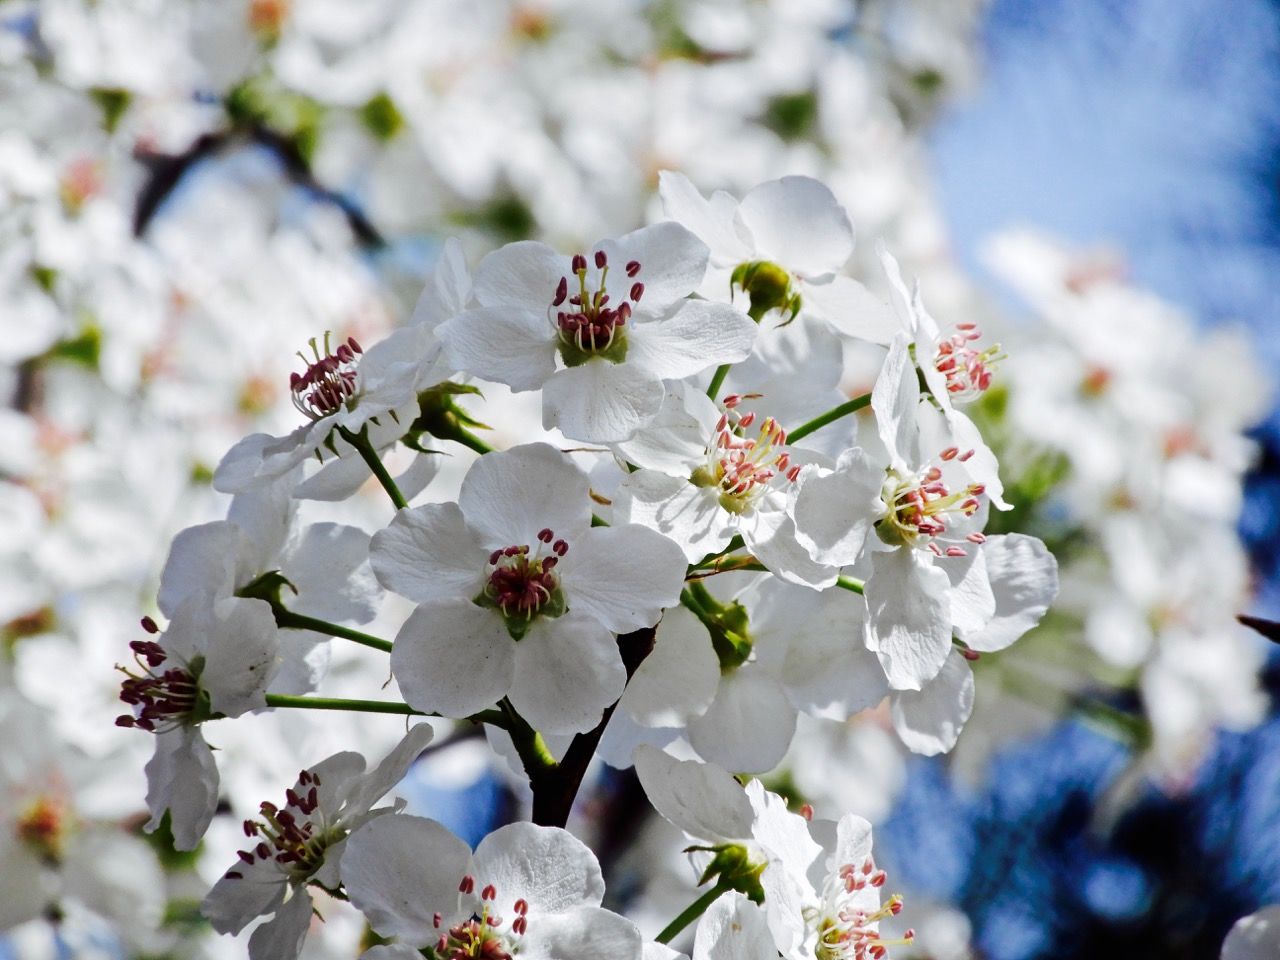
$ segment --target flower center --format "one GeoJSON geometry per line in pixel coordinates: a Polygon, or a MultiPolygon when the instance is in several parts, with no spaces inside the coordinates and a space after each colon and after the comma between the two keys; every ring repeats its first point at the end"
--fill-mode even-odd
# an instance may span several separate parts
{"type": "MultiPolygon", "coordinates": [[[[194,657],[190,663],[159,669],[169,661],[167,652],[156,641],[132,641],[130,645],[139,673],[117,665],[126,678],[122,683],[120,697],[123,702],[134,708],[135,712],[117,717],[116,726],[137,728],[156,733],[164,733],[184,724],[197,723],[212,717],[207,694],[199,687],[198,678],[204,664],[201,656],[194,657]]],[[[158,629],[148,617],[142,622],[150,633],[158,629]]]]}
{"type": "Polygon", "coordinates": [[[597,270],[594,287],[589,284],[587,260],[584,254],[576,254],[572,259],[572,269],[577,291],[570,296],[570,278],[560,278],[551,306],[556,312],[554,322],[558,333],[560,354],[567,367],[575,367],[597,357],[620,364],[625,359],[627,347],[625,327],[635,304],[639,304],[644,292],[644,283],[637,278],[641,270],[641,263],[633,260],[625,265],[625,274],[631,281],[626,299],[614,306],[605,286],[610,267],[605,252],[599,250],[594,253],[594,263],[597,270]]]}
{"type": "MultiPolygon", "coordinates": [[[[492,883],[481,890],[481,912],[443,931],[434,947],[433,953],[436,960],[469,960],[476,957],[485,960],[512,960],[520,948],[520,941],[527,929],[528,903],[522,898],[515,900],[512,908],[515,916],[504,933],[501,929],[508,922],[493,911],[498,892],[492,883]]],[[[465,875],[459,885],[459,891],[466,894],[474,893],[475,881],[471,875],[465,875]]],[[[434,917],[434,927],[442,928],[443,918],[438,912],[434,917]]]]}
{"type": "Polygon", "coordinates": [[[488,575],[482,594],[475,599],[479,605],[495,607],[501,614],[513,639],[518,640],[522,638],[535,618],[539,616],[557,617],[566,610],[555,567],[569,549],[567,542],[557,538],[551,528],[545,528],[538,533],[536,546],[514,545],[493,551],[488,558],[488,575]],[[544,548],[550,555],[543,555],[544,548]]]}
{"type": "Polygon", "coordinates": [[[868,911],[868,889],[878,889],[885,884],[887,877],[884,871],[877,869],[873,859],[869,856],[860,864],[845,864],[827,878],[823,908],[810,907],[803,912],[806,923],[817,929],[816,960],[879,960],[887,956],[889,946],[910,944],[914,939],[914,930],[907,930],[901,939],[881,939],[878,930],[879,921],[900,914],[903,904],[902,896],[895,894],[880,908],[868,911]]]}
{"type": "Polygon", "coordinates": [[[989,388],[997,364],[1007,356],[997,343],[978,351],[974,344],[981,336],[981,331],[972,323],[956,324],[954,333],[939,344],[934,360],[934,367],[945,376],[947,390],[954,401],[968,401],[974,399],[989,388]]]}
{"type": "Polygon", "coordinates": [[[46,862],[56,863],[61,860],[68,824],[67,812],[64,805],[59,799],[42,794],[31,802],[19,816],[14,830],[18,839],[26,844],[46,862]]]}
{"type": "Polygon", "coordinates": [[[357,359],[364,351],[352,337],[331,351],[329,334],[325,333],[323,355],[314,337],[309,342],[314,359],[310,360],[300,351],[298,355],[306,366],[305,373],[291,373],[290,386],[294,406],[311,420],[319,420],[337,413],[355,397],[358,385],[357,370],[357,359]]]}
{"type": "MultiPolygon", "coordinates": [[[[284,872],[298,880],[311,876],[323,865],[327,848],[345,836],[347,831],[340,826],[326,824],[324,815],[317,816],[319,777],[308,769],[299,773],[298,788],[285,790],[286,802],[284,808],[265,801],[260,806],[260,820],[244,820],[243,829],[246,836],[260,840],[252,849],[239,851],[238,856],[245,864],[272,860],[284,872]]],[[[233,867],[224,876],[240,880],[244,875],[233,867]]]]}
{"type": "Polygon", "coordinates": [[[707,448],[707,463],[696,470],[691,479],[696,486],[719,487],[719,503],[727,511],[738,515],[747,512],[770,490],[797,479],[801,466],[791,464],[789,454],[781,448],[786,444],[786,433],[772,417],[766,417],[760,426],[756,437],[747,436],[746,432],[755,422],[755,412],[739,415],[736,409],[743,399],[755,398],[760,395],[731,395],[724,400],[725,411],[718,421],[713,439],[707,448]]]}
{"type": "MultiPolygon", "coordinates": [[[[946,535],[950,525],[973,515],[980,507],[979,497],[984,493],[984,485],[975,483],[952,491],[944,481],[941,467],[936,463],[929,463],[916,474],[905,475],[894,469],[888,471],[881,495],[888,508],[887,516],[877,524],[878,533],[886,543],[924,548],[939,556],[959,557],[966,555],[966,549],[957,542],[947,546],[940,546],[937,539],[946,535]]],[[[939,454],[940,461],[966,461],[974,454],[973,450],[963,451],[951,446],[939,454]]],[[[984,534],[973,532],[962,538],[971,543],[985,542],[984,534]]]]}

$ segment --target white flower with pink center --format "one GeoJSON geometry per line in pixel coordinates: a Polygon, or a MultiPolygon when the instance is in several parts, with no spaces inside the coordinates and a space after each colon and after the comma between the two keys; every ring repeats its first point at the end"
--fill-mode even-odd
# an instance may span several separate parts
{"type": "MultiPolygon", "coordinates": [[[[148,783],[147,804],[152,816],[145,829],[155,831],[166,811],[170,813],[176,848],[193,850],[208,827],[217,806],[219,778],[212,751],[200,733],[200,724],[211,719],[237,716],[266,706],[265,693],[280,666],[278,631],[269,605],[265,601],[232,597],[209,602],[202,598],[192,598],[175,610],[167,630],[155,641],[133,641],[136,668],[120,668],[125,675],[120,697],[133,711],[118,718],[117,725],[141,729],[156,735],[156,750],[146,769],[148,783]]],[[[142,622],[150,633],[159,630],[149,618],[142,622]]]]}
{"type": "Polygon", "coordinates": [[[408,703],[425,711],[463,718],[506,697],[535,728],[552,734],[590,730],[606,707],[621,695],[626,676],[613,635],[652,626],[680,596],[686,562],[679,548],[667,538],[636,524],[593,528],[587,476],[564,454],[545,444],[531,444],[484,456],[469,469],[456,504],[429,504],[399,513],[389,527],[374,536],[371,551],[373,570],[385,587],[419,603],[396,637],[390,666],[408,703]]]}
{"type": "MultiPolygon", "coordinates": [[[[895,338],[871,397],[880,437],[888,454],[888,467],[876,463],[860,448],[845,452],[834,470],[812,467],[801,477],[794,510],[799,537],[815,561],[844,567],[869,557],[872,572],[864,584],[869,616],[866,645],[877,652],[893,689],[918,691],[940,673],[951,649],[953,634],[962,640],[981,638],[1000,610],[1017,610],[1023,631],[1038,620],[1057,591],[1056,563],[1035,538],[987,538],[982,532],[989,500],[1002,505],[994,459],[968,420],[957,413],[947,416],[922,397],[904,333],[895,338]],[[1028,560],[1030,581],[1017,581],[1017,595],[997,595],[997,591],[1014,590],[1015,577],[992,575],[987,548],[998,539],[998,556],[1014,551],[1028,560]]],[[[973,649],[1001,649],[1021,634],[1000,629],[1000,640],[973,649]]]]}
{"type": "Polygon", "coordinates": [[[639,229],[618,239],[601,241],[591,253],[565,257],[542,243],[526,241],[510,244],[486,256],[476,271],[474,293],[480,306],[453,317],[437,329],[447,355],[457,369],[508,385],[517,391],[543,389],[543,423],[572,438],[595,443],[625,440],[657,414],[665,393],[663,381],[690,377],[716,365],[738,362],[749,355],[757,329],[747,316],[723,304],[687,299],[703,280],[707,261],[706,245],[678,224],[667,222],[639,229]]]}
{"type": "Polygon", "coordinates": [[[815,562],[796,539],[795,525],[788,512],[793,485],[801,469],[787,445],[785,431],[772,417],[737,413],[738,397],[730,396],[719,407],[699,391],[683,385],[674,389],[651,428],[640,432],[632,441],[616,445],[617,453],[641,469],[624,476],[614,496],[614,516],[650,527],[678,543],[691,563],[725,548],[736,534],[741,536],[750,552],[773,573],[789,581],[817,588],[835,582],[835,569],[815,562]]]}
{"type": "Polygon", "coordinates": [[[311,923],[313,908],[309,885],[337,892],[343,879],[340,872],[349,836],[367,822],[399,809],[403,802],[377,809],[372,806],[394,787],[432,739],[432,727],[424,723],[413,726],[377,767],[367,771],[365,760],[358,752],[341,752],[300,773],[294,786],[286,790],[284,804],[261,803],[259,820],[245,820],[243,831],[251,844],[213,887],[200,907],[218,933],[238,933],[259,916],[271,915],[271,919],[255,929],[248,944],[251,960],[292,960],[298,956],[311,923]]]}
{"type": "Polygon", "coordinates": [[[437,822],[413,816],[397,815],[375,819],[352,835],[342,861],[342,880],[352,903],[364,913],[374,931],[399,943],[379,949],[386,958],[430,956],[442,960],[599,960],[640,960],[642,936],[631,922],[601,907],[605,887],[598,862],[588,847],[564,830],[521,822],[505,826],[483,838],[473,854],[468,845],[437,822]]]}

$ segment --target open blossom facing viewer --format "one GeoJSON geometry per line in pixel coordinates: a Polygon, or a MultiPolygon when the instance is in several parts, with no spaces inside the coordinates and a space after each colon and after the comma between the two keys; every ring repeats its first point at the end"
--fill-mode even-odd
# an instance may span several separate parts
{"type": "Polygon", "coordinates": [[[392,670],[408,702],[420,709],[463,718],[507,697],[537,729],[557,733],[590,729],[622,692],[626,677],[613,635],[652,626],[679,597],[686,562],[677,545],[638,524],[593,529],[587,476],[566,456],[547,444],[531,444],[487,455],[470,467],[456,504],[429,504],[402,512],[372,540],[372,567],[384,586],[420,604],[399,632],[392,655],[392,670]]]}
{"type": "Polygon", "coordinates": [[[640,229],[615,240],[602,240],[589,255],[562,256],[541,242],[521,241],[491,253],[480,263],[475,276],[475,297],[480,305],[443,323],[437,330],[451,363],[465,372],[507,384],[519,392],[543,388],[543,423],[574,439],[591,442],[623,441],[658,414],[664,394],[663,381],[692,376],[711,367],[744,359],[749,353],[757,329],[748,317],[726,305],[687,298],[701,284],[707,263],[707,248],[685,228],[669,221],[640,229]]]}

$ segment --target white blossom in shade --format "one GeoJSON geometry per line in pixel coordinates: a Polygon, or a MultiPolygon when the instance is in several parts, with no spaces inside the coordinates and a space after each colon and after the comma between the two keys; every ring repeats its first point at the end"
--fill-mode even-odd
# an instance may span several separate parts
{"type": "MultiPolygon", "coordinates": [[[[895,894],[882,904],[881,889],[887,880],[885,872],[876,866],[872,853],[871,825],[861,817],[848,813],[835,825],[825,822],[814,823],[815,832],[831,837],[824,845],[825,864],[817,869],[774,869],[772,863],[760,878],[765,891],[764,908],[777,950],[788,960],[857,960],[886,957],[891,945],[911,943],[915,933],[908,929],[901,939],[886,939],[880,935],[879,922],[902,912],[902,898],[895,894]]],[[[799,863],[810,863],[808,849],[794,850],[780,848],[776,853],[784,863],[798,857],[799,863]]]]}
{"type": "Polygon", "coordinates": [[[616,240],[601,241],[589,255],[562,256],[542,243],[523,241],[507,245],[482,259],[475,276],[475,297],[480,305],[441,324],[437,331],[452,364],[467,373],[506,384],[518,391],[543,389],[543,426],[584,442],[625,441],[659,412],[664,393],[663,381],[689,377],[720,364],[737,362],[749,355],[757,328],[749,318],[725,304],[687,299],[703,280],[707,259],[706,246],[680,225],[667,222],[639,229],[616,240]]]}
{"type": "Polygon", "coordinates": [[[695,389],[683,384],[672,389],[655,421],[630,441],[616,445],[617,452],[640,469],[624,476],[614,494],[614,517],[657,530],[680,545],[689,563],[725,549],[735,535],[741,536],[752,555],[778,577],[815,588],[835,583],[836,569],[814,561],[799,541],[789,512],[790,490],[801,468],[786,445],[786,432],[774,418],[736,412],[737,397],[727,397],[722,408],[695,389]]]}
{"type": "Polygon", "coordinates": [[[708,869],[723,869],[727,880],[753,881],[780,863],[779,869],[805,873],[817,862],[822,848],[810,837],[806,821],[799,815],[789,811],[783,798],[765,789],[759,780],[753,779],[743,788],[727,771],[715,764],[677,759],[650,745],[641,745],[633,755],[635,770],[650,802],[658,813],[698,843],[697,850],[713,853],[708,869]]]}
{"type": "Polygon", "coordinates": [[[709,246],[712,269],[701,291],[708,296],[725,297],[737,289],[747,292],[756,317],[774,309],[791,318],[801,310],[827,321],[841,333],[879,343],[888,343],[900,327],[892,309],[857,281],[840,273],[854,252],[854,230],[848,215],[827,186],[809,177],[789,176],[759,184],[739,201],[720,191],[707,200],[682,173],[662,172],[659,189],[666,215],[693,231],[709,246]]]}
{"type": "Polygon", "coordinates": [[[254,930],[248,943],[251,960],[291,960],[299,955],[311,921],[313,906],[309,885],[336,892],[341,884],[341,865],[352,834],[365,824],[399,808],[402,803],[374,809],[374,805],[396,785],[432,738],[432,727],[424,723],[414,726],[376,767],[366,771],[366,761],[358,752],[341,752],[300,773],[295,785],[285,792],[285,804],[262,803],[259,819],[244,822],[245,833],[254,843],[211,889],[200,908],[218,933],[238,933],[259,916],[273,915],[254,930]]]}
{"type": "Polygon", "coordinates": [[[147,805],[152,815],[145,829],[156,830],[166,810],[171,816],[176,847],[186,851],[194,848],[206,830],[217,806],[219,777],[211,750],[201,734],[200,724],[211,719],[237,716],[266,706],[265,693],[280,666],[278,632],[270,607],[265,601],[231,597],[207,603],[201,598],[190,599],[175,610],[167,629],[155,641],[132,641],[137,673],[126,668],[120,698],[135,710],[117,719],[118,725],[143,729],[156,735],[155,753],[145,768],[148,782],[147,805]]]}
{"type": "Polygon", "coordinates": [[[733,600],[744,618],[737,646],[720,637],[723,660],[707,627],[685,608],[669,610],[657,628],[654,649],[636,670],[619,705],[634,718],[653,727],[681,727],[701,758],[736,771],[758,773],[774,769],[792,743],[798,712],[837,720],[880,703],[888,689],[878,658],[863,645],[865,609],[859,597],[842,590],[828,591],[815,598],[810,590],[767,579],[748,587],[733,600]]]}
{"type": "Polygon", "coordinates": [[[398,633],[390,666],[409,704],[452,717],[465,717],[506,697],[529,722],[543,732],[564,733],[590,729],[622,692],[626,677],[613,635],[655,625],[664,609],[678,602],[686,564],[680,549],[668,539],[635,523],[593,529],[587,476],[564,454],[546,444],[529,444],[479,458],[465,476],[457,504],[430,504],[402,512],[372,539],[371,558],[374,572],[385,587],[420,604],[398,633]]]}
{"type": "MultiPolygon", "coordinates": [[[[439,350],[430,331],[420,324],[398,330],[365,352],[353,338],[334,346],[327,335],[322,342],[311,340],[312,358],[300,354],[307,369],[291,374],[290,389],[295,407],[310,421],[282,438],[259,433],[248,435],[229,450],[213,475],[215,489],[236,494],[281,476],[313,456],[323,460],[327,452],[342,460],[359,457],[341,435],[342,430],[356,435],[369,428],[369,440],[376,449],[383,449],[402,437],[417,413],[417,391],[426,379],[434,382],[439,350]]],[[[320,499],[339,498],[352,492],[368,475],[366,467],[354,484],[344,475],[338,485],[341,492],[330,491],[317,484],[320,499]]]]}
{"type": "Polygon", "coordinates": [[[80,906],[113,924],[127,943],[139,947],[160,926],[164,906],[164,876],[150,846],[118,823],[110,779],[116,775],[114,759],[98,763],[50,733],[51,716],[22,699],[15,690],[0,691],[0,739],[5,745],[0,765],[0,934],[52,911],[65,914],[80,906]]]}
{"type": "Polygon", "coordinates": [[[1271,960],[1280,955],[1280,905],[1271,905],[1263,908],[1238,920],[1227,934],[1221,949],[1221,960],[1271,960]]]}
{"type": "Polygon", "coordinates": [[[524,822],[509,824],[484,837],[473,854],[466,843],[435,821],[404,815],[377,818],[353,833],[342,861],[341,878],[352,903],[363,912],[378,935],[397,938],[403,957],[418,955],[402,948],[423,948],[442,960],[462,960],[474,957],[490,960],[595,960],[600,957],[640,960],[643,940],[633,923],[601,907],[605,884],[592,850],[564,830],[524,822]]]}
{"type": "Polygon", "coordinates": [[[691,960],[776,960],[778,953],[771,934],[765,912],[742,893],[730,891],[713,902],[700,919],[696,930],[691,960]]]}

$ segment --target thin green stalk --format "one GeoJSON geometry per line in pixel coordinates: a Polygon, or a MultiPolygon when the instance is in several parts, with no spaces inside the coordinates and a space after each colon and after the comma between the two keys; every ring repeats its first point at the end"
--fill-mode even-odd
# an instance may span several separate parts
{"type": "MultiPolygon", "coordinates": [[[[412,716],[438,717],[439,714],[425,713],[400,702],[275,694],[269,694],[264,696],[269,707],[280,708],[329,710],[412,716]]],[[[485,723],[505,728],[508,719],[500,710],[482,710],[465,718],[472,723],[485,723]]]]}
{"type": "Polygon", "coordinates": [[[712,401],[716,400],[718,394],[733,364],[725,364],[718,367],[707,390],[707,395],[712,401]]]}
{"type": "Polygon", "coordinates": [[[280,608],[275,611],[276,622],[278,627],[308,630],[348,640],[389,653],[393,646],[392,642],[343,626],[280,608]]]}
{"type": "Polygon", "coordinates": [[[844,576],[839,576],[836,581],[836,585],[841,588],[859,594],[864,594],[864,582],[856,579],[844,576]]]}
{"type": "Polygon", "coordinates": [[[481,455],[495,452],[495,448],[489,445],[485,441],[458,424],[448,438],[453,440],[481,455]]]}
{"type": "Polygon", "coordinates": [[[498,704],[504,719],[504,726],[510,736],[531,784],[535,791],[558,767],[558,763],[547,747],[541,735],[521,716],[508,699],[504,698],[498,704]]]}
{"type": "Polygon", "coordinates": [[[667,944],[691,923],[698,919],[722,894],[728,891],[730,887],[718,884],[707,891],[682,912],[657,935],[656,939],[658,943],[667,944]]]}
{"type": "Polygon", "coordinates": [[[397,509],[406,509],[409,505],[383,464],[368,438],[368,430],[367,425],[359,434],[344,428],[339,428],[340,435],[358,452],[385,490],[397,509]]]}
{"type": "Polygon", "coordinates": [[[871,401],[871,394],[867,393],[837,406],[815,418],[787,432],[787,439],[789,443],[795,442],[838,419],[855,412],[869,405],[871,401]]]}

